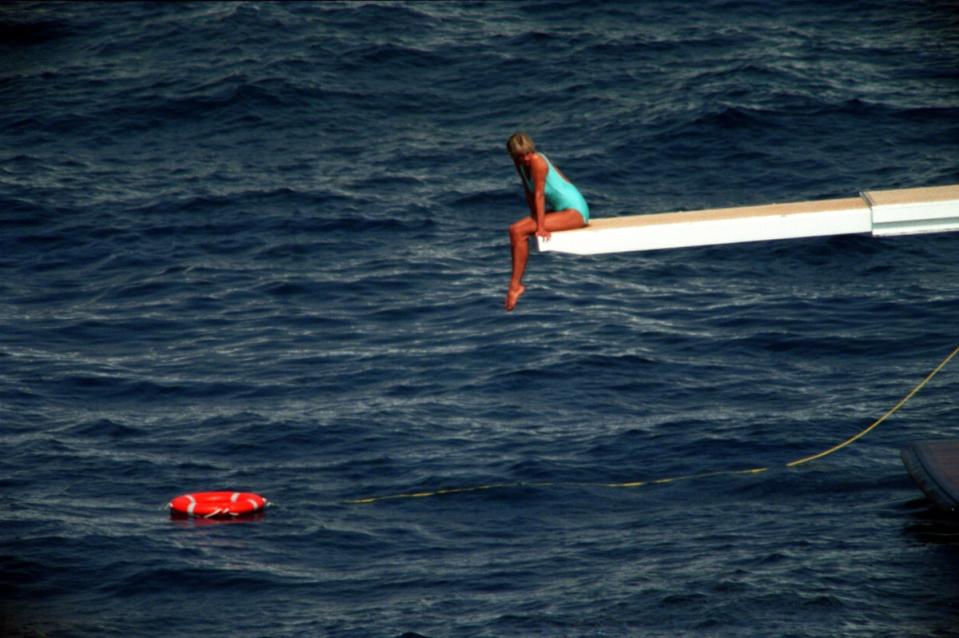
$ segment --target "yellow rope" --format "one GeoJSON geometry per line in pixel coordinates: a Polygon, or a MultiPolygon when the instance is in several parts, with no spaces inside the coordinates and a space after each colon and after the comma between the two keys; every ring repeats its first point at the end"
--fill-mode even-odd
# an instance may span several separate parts
{"type": "Polygon", "coordinates": [[[616,488],[632,488],[650,485],[666,484],[686,480],[710,477],[714,476],[740,474],[758,474],[769,470],[769,468],[762,467],[739,470],[724,470],[666,478],[622,483],[611,483],[601,484],[605,487],[616,488]]]}
{"type": "Polygon", "coordinates": [[[859,439],[871,431],[902,407],[932,379],[959,351],[959,347],[957,347],[931,372],[903,398],[893,407],[865,429],[846,440],[822,452],[795,460],[786,464],[787,467],[795,467],[826,456],[833,453],[859,439]]]}
{"type": "MultiPolygon", "coordinates": [[[[827,456],[845,447],[866,435],[905,405],[915,395],[959,353],[958,345],[941,363],[895,405],[866,428],[842,442],[824,451],[786,463],[785,467],[792,468],[827,456]]],[[[555,482],[543,482],[537,483],[517,482],[480,485],[470,487],[448,488],[375,497],[362,498],[345,501],[349,504],[373,504],[381,501],[420,498],[474,492],[495,489],[529,487],[551,487],[559,484],[555,482]]],[[[768,466],[748,469],[736,470],[725,470],[665,478],[618,483],[579,483],[585,486],[616,488],[634,488],[649,485],[666,484],[686,480],[722,475],[745,474],[756,474],[768,471],[768,466]]]]}
{"type": "Polygon", "coordinates": [[[455,488],[444,488],[428,491],[405,493],[384,496],[360,498],[347,501],[348,504],[371,504],[382,501],[421,498],[446,495],[472,492],[513,487],[549,487],[555,485],[554,483],[499,483],[455,488]]]}

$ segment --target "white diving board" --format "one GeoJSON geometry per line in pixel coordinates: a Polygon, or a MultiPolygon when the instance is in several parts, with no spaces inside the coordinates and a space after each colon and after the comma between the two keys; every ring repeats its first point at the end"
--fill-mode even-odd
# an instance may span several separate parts
{"type": "Polygon", "coordinates": [[[638,215],[592,219],[587,227],[569,231],[553,232],[548,242],[538,237],[539,251],[585,255],[725,244],[795,238],[867,233],[877,236],[902,235],[959,230],[959,185],[862,192],[859,197],[850,198],[695,211],[638,215]]]}

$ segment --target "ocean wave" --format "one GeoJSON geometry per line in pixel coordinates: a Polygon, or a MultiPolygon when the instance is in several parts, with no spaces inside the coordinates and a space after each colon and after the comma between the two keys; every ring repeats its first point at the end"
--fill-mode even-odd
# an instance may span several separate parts
{"type": "Polygon", "coordinates": [[[955,183],[956,94],[949,82],[955,41],[943,3],[791,4],[711,0],[692,7],[676,3],[261,3],[4,5],[0,12],[6,67],[0,71],[0,231],[0,440],[7,454],[0,494],[5,516],[0,586],[39,635],[395,635],[408,626],[425,635],[632,635],[836,633],[853,604],[881,609],[857,625],[864,635],[932,634],[949,623],[949,605],[927,593],[952,591],[951,571],[924,570],[915,489],[895,456],[902,439],[950,435],[956,381],[947,368],[885,426],[826,460],[790,470],[780,465],[850,437],[892,405],[954,347],[959,299],[953,274],[954,235],[813,238],[595,256],[530,253],[522,302],[512,314],[501,308],[511,269],[507,225],[527,212],[502,142],[512,130],[527,130],[595,204],[596,217],[855,196],[858,190],[955,183]],[[249,524],[172,519],[164,506],[176,494],[216,489],[258,491],[279,505],[249,524]],[[708,474],[715,476],[614,489],[607,484],[708,474]],[[253,619],[235,611],[251,604],[271,612],[253,619]],[[404,494],[367,506],[342,500],[404,494]],[[768,472],[730,476],[724,471],[760,465],[768,472]],[[872,579],[887,584],[882,596],[859,585],[872,579]]]}

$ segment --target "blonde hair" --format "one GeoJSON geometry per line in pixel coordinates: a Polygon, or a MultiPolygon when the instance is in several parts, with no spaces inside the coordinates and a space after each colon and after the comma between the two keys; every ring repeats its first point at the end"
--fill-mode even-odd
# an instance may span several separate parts
{"type": "Polygon", "coordinates": [[[523,132],[516,132],[509,137],[506,144],[507,151],[512,156],[521,155],[536,152],[535,145],[531,137],[527,134],[523,132]]]}

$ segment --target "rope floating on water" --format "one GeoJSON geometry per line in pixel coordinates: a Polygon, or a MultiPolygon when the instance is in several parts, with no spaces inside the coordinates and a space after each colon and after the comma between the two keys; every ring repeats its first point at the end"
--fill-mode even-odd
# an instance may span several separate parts
{"type": "Polygon", "coordinates": [[[865,429],[846,440],[822,452],[795,460],[786,464],[787,467],[793,467],[822,458],[839,450],[864,436],[900,409],[932,379],[938,372],[942,370],[959,351],[959,347],[956,347],[942,362],[894,406],[865,429]]]}
{"type": "MultiPolygon", "coordinates": [[[[604,487],[621,489],[666,484],[687,480],[727,475],[757,474],[769,471],[771,467],[758,467],[746,469],[715,471],[681,476],[617,483],[527,482],[499,483],[453,488],[442,488],[434,490],[361,498],[345,501],[349,504],[374,504],[383,501],[422,498],[508,488],[553,487],[561,485],[575,485],[587,487],[604,487]]],[[[958,345],[918,384],[897,403],[880,417],[863,430],[843,441],[823,451],[788,462],[784,467],[791,468],[821,459],[838,451],[865,436],[898,411],[924,387],[959,353],[958,345]]]]}

